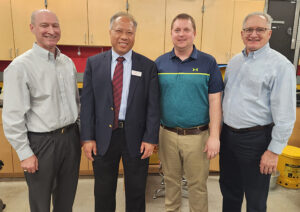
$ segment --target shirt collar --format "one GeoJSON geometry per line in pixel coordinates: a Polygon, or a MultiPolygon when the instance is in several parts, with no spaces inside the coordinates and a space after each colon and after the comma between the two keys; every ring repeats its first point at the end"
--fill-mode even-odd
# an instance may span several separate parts
{"type": "Polygon", "coordinates": [[[260,55],[263,54],[270,49],[269,43],[266,44],[266,45],[259,49],[255,51],[251,52],[249,52],[248,56],[247,56],[246,51],[246,47],[245,50],[244,48],[242,52],[244,56],[245,57],[253,57],[254,59],[260,55]]]}
{"type": "Polygon", "coordinates": [[[125,61],[130,61],[132,56],[132,50],[129,51],[125,54],[121,56],[118,54],[112,49],[112,60],[113,62],[116,61],[118,57],[124,57],[125,59],[125,61]]]}
{"type": "MultiPolygon", "coordinates": [[[[48,60],[55,60],[54,55],[53,53],[41,47],[36,43],[33,44],[33,49],[36,53],[43,58],[47,59],[48,60]]],[[[60,51],[56,46],[56,58],[59,57],[61,52],[60,51]]]]}
{"type": "MultiPolygon", "coordinates": [[[[193,46],[193,50],[191,54],[187,59],[192,58],[193,59],[197,59],[197,57],[198,53],[196,48],[194,44],[193,46]]],[[[173,48],[170,54],[170,59],[177,58],[178,58],[175,53],[175,52],[174,48],[173,48]]]]}

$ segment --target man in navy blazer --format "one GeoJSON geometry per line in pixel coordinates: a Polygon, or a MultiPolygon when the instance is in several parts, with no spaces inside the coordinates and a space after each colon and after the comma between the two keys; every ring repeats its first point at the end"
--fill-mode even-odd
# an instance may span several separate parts
{"type": "Polygon", "coordinates": [[[115,211],[116,203],[115,195],[118,176],[118,171],[120,158],[122,157],[124,169],[126,204],[126,211],[135,212],[140,212],[145,211],[145,191],[148,168],[149,157],[153,152],[154,148],[158,141],[159,123],[160,116],[159,103],[159,90],[157,72],[156,66],[154,62],[132,50],[134,43],[137,24],[133,17],[126,13],[121,12],[116,14],[111,18],[109,31],[112,45],[112,50],[88,58],[84,78],[81,100],[81,138],[84,152],[88,158],[93,161],[93,166],[95,178],[94,194],[95,196],[95,211],[104,211],[106,212],[115,211]],[[121,63],[123,67],[121,99],[119,109],[114,101],[115,92],[114,75],[121,63]],[[123,62],[117,62],[119,57],[122,57],[123,62]],[[115,114],[115,110],[119,110],[119,115],[115,114]],[[114,122],[115,115],[118,119],[114,122]]]}

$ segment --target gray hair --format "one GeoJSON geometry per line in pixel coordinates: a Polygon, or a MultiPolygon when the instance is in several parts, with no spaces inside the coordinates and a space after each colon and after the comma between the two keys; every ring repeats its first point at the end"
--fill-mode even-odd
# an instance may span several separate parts
{"type": "Polygon", "coordinates": [[[38,9],[40,10],[36,10],[32,12],[31,17],[31,24],[34,25],[35,25],[35,23],[36,15],[40,13],[46,12],[54,14],[57,20],[58,20],[58,19],[56,15],[56,14],[51,11],[47,9],[38,9]]]}
{"type": "Polygon", "coordinates": [[[110,29],[112,29],[112,26],[116,19],[120,17],[125,17],[129,19],[133,24],[135,29],[137,28],[137,23],[133,16],[125,12],[119,12],[115,14],[111,17],[110,22],[110,29]]]}
{"type": "Polygon", "coordinates": [[[267,23],[267,28],[270,29],[271,29],[271,25],[273,20],[271,16],[269,14],[262,12],[255,12],[248,14],[245,18],[243,22],[243,28],[244,28],[247,21],[250,17],[255,16],[262,16],[266,19],[267,23]]]}

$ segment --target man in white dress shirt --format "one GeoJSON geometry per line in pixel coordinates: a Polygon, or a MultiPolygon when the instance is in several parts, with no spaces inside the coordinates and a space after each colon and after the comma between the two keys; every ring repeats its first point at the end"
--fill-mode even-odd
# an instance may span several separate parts
{"type": "Polygon", "coordinates": [[[32,212],[50,212],[51,195],[53,203],[53,211],[58,212],[71,212],[77,187],[80,159],[80,143],[78,127],[76,123],[79,117],[79,98],[76,80],[76,69],[71,59],[61,53],[56,46],[61,34],[59,22],[55,14],[48,10],[39,10],[33,12],[31,18],[30,30],[36,36],[36,41],[33,45],[33,48],[16,58],[4,71],[4,90],[3,124],[5,134],[8,140],[16,151],[19,157],[26,179],[29,191],[29,199],[30,207],[32,212]]]}

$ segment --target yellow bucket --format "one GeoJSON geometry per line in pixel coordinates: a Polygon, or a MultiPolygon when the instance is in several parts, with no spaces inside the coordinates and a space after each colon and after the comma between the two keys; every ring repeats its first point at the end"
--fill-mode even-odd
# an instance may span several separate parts
{"type": "Polygon", "coordinates": [[[277,184],[278,184],[287,188],[291,188],[298,189],[300,188],[300,148],[293,146],[288,146],[290,145],[286,146],[282,153],[279,157],[277,168],[280,173],[280,176],[278,177],[277,184]]]}

